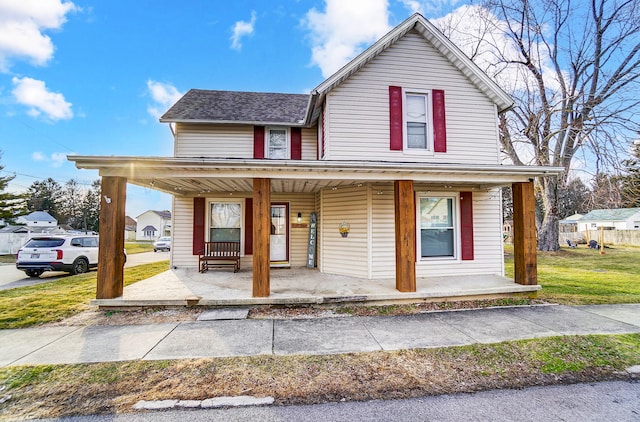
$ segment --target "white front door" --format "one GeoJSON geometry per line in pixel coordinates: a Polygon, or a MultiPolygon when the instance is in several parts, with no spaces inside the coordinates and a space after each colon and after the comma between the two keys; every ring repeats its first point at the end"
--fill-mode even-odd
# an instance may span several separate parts
{"type": "Polygon", "coordinates": [[[271,204],[271,225],[270,248],[270,261],[272,262],[283,263],[288,261],[287,245],[288,225],[288,205],[284,204],[271,204]]]}

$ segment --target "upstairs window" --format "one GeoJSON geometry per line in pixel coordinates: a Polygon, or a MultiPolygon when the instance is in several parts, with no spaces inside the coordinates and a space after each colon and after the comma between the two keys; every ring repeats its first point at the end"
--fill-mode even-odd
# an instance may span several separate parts
{"type": "Polygon", "coordinates": [[[289,136],[288,132],[286,128],[268,128],[266,135],[266,148],[267,158],[272,159],[290,159],[289,136]]]}
{"type": "Polygon", "coordinates": [[[430,150],[429,146],[428,129],[428,116],[427,95],[421,94],[417,94],[407,93],[405,100],[405,109],[406,145],[408,149],[421,150],[430,150]]]}

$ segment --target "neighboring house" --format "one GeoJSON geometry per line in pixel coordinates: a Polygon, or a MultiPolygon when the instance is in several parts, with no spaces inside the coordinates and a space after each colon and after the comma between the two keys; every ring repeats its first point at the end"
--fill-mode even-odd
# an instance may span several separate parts
{"type": "Polygon", "coordinates": [[[606,230],[629,230],[640,229],[640,208],[623,208],[619,209],[603,209],[593,210],[583,216],[578,222],[578,231],[598,230],[602,227],[606,230]]]}
{"type": "Polygon", "coordinates": [[[18,217],[15,221],[19,224],[24,224],[30,227],[57,227],[58,223],[56,219],[49,214],[48,212],[44,211],[35,211],[27,215],[18,217]]]}
{"type": "Polygon", "coordinates": [[[564,219],[559,221],[559,233],[573,233],[578,231],[578,221],[582,219],[583,214],[577,213],[567,217],[564,219]]]}
{"type": "Polygon", "coordinates": [[[136,241],[137,225],[136,220],[126,215],[125,220],[125,241],[136,241]]]}
{"type": "MultiPolygon", "coordinates": [[[[190,90],[160,118],[171,126],[175,141],[173,157],[151,157],[71,156],[79,168],[98,169],[103,175],[103,195],[115,201],[115,209],[124,209],[126,182],[173,194],[171,268],[196,268],[204,241],[226,240],[240,242],[243,268],[253,270],[253,297],[270,296],[269,267],[316,267],[324,273],[368,279],[388,279],[401,292],[416,292],[416,277],[504,275],[500,186],[512,186],[514,210],[513,227],[516,283],[536,285],[535,211],[532,178],[561,173],[560,168],[502,165],[498,136],[498,115],[513,106],[513,100],[425,18],[416,13],[311,91],[309,95],[296,94],[190,90]],[[317,217],[317,238],[310,239],[311,216],[317,217]]],[[[122,281],[98,274],[98,298],[117,297],[122,281]]],[[[103,206],[104,216],[118,222],[118,214],[103,206]]],[[[154,223],[143,223],[138,219],[139,230],[154,223]]]]}
{"type": "Polygon", "coordinates": [[[163,211],[149,210],[139,215],[136,219],[136,233],[135,240],[155,240],[162,236],[171,236],[171,211],[163,211]]]}

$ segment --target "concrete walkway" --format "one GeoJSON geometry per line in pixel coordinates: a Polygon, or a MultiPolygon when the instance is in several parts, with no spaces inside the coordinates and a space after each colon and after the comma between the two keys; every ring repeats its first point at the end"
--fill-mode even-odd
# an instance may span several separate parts
{"type": "Polygon", "coordinates": [[[62,364],[138,360],[152,360],[261,355],[329,354],[453,346],[575,334],[612,334],[640,332],[640,304],[625,304],[570,307],[557,305],[423,313],[424,314],[387,317],[354,317],[272,320],[246,319],[246,309],[223,309],[204,311],[199,320],[195,322],[116,326],[74,326],[0,330],[0,366],[50,364],[62,364]]]}

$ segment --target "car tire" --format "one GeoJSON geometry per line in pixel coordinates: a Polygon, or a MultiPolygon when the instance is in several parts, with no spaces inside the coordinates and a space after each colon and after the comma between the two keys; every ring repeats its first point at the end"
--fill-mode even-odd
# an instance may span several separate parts
{"type": "Polygon", "coordinates": [[[27,276],[35,278],[40,276],[44,271],[45,270],[37,269],[28,269],[30,270],[25,270],[25,272],[27,276]]]}
{"type": "Polygon", "coordinates": [[[158,249],[154,248],[154,253],[158,251],[158,249]]]}
{"type": "Polygon", "coordinates": [[[89,271],[89,265],[86,259],[82,258],[78,258],[73,262],[71,270],[71,274],[74,275],[85,273],[89,271]]]}

